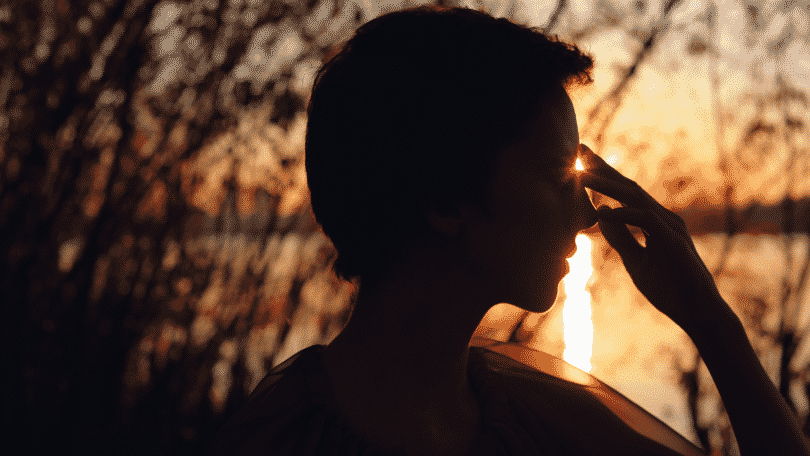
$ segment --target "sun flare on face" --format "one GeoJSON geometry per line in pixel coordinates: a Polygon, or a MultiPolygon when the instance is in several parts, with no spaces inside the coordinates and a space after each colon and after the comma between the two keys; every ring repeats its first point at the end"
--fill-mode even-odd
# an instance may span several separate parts
{"type": "Polygon", "coordinates": [[[575,166],[575,170],[579,171],[583,171],[584,170],[584,166],[580,158],[577,158],[576,161],[575,166]]]}
{"type": "MultiPolygon", "coordinates": [[[[584,371],[588,372],[592,369],[591,362],[593,343],[593,327],[591,301],[591,296],[586,287],[593,273],[591,258],[592,242],[585,234],[579,234],[576,238],[577,253],[569,260],[570,272],[563,279],[566,297],[562,311],[565,348],[563,355],[565,361],[584,371]]],[[[581,162],[577,158],[577,165],[581,167],[581,162]]]]}

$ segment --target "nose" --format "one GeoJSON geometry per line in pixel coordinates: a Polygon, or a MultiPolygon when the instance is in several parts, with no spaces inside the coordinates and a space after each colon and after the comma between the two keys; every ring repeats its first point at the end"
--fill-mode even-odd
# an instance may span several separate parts
{"type": "Polygon", "coordinates": [[[595,225],[598,221],[598,213],[591,201],[584,187],[579,182],[578,181],[577,190],[575,195],[574,206],[575,213],[574,220],[576,231],[579,231],[587,229],[595,225]]]}

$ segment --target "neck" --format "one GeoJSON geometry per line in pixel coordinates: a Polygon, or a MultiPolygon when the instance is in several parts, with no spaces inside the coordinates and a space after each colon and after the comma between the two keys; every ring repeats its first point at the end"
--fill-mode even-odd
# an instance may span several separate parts
{"type": "Polygon", "coordinates": [[[360,373],[357,387],[369,391],[379,391],[382,395],[413,409],[438,407],[452,415],[469,407],[472,396],[467,376],[468,346],[473,332],[492,303],[487,300],[484,282],[470,280],[471,274],[432,251],[412,254],[389,278],[375,283],[362,283],[354,310],[348,324],[327,349],[327,356],[331,355],[346,365],[345,369],[360,373]],[[374,372],[366,376],[362,372],[374,372]]]}

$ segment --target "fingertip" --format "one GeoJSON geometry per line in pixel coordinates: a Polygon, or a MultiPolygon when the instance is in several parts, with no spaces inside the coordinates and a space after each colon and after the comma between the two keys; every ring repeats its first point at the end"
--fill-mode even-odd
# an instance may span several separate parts
{"type": "Polygon", "coordinates": [[[607,218],[602,218],[600,217],[598,221],[598,225],[603,234],[608,233],[608,235],[616,231],[626,227],[624,224],[618,221],[607,218]]]}
{"type": "Polygon", "coordinates": [[[608,244],[617,251],[624,262],[626,267],[634,263],[641,253],[642,246],[639,245],[638,242],[625,224],[617,221],[612,221],[604,219],[600,219],[598,224],[601,232],[608,244]]]}
{"type": "Polygon", "coordinates": [[[579,146],[580,152],[583,152],[593,154],[593,152],[588,146],[583,143],[580,143],[579,146]]]}
{"type": "Polygon", "coordinates": [[[592,158],[595,154],[589,147],[584,144],[580,143],[579,148],[579,152],[585,166],[586,170],[593,167],[594,163],[592,158]]]}
{"type": "Polygon", "coordinates": [[[609,220],[602,218],[600,218],[598,222],[598,226],[602,234],[608,242],[610,244],[615,247],[616,244],[621,244],[622,239],[622,235],[621,230],[626,227],[622,226],[617,222],[609,220]]]}

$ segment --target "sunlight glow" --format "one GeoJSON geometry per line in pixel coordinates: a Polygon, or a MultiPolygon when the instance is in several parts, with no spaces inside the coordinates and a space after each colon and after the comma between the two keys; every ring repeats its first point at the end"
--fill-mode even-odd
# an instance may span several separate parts
{"type": "Polygon", "coordinates": [[[565,348],[563,355],[565,361],[587,372],[591,370],[591,360],[593,344],[593,324],[592,319],[591,296],[586,287],[593,272],[591,258],[592,242],[586,235],[580,234],[576,238],[577,252],[572,258],[568,259],[570,271],[563,279],[566,297],[562,311],[565,348]]]}
{"type": "Polygon", "coordinates": [[[584,170],[584,167],[582,162],[580,158],[577,158],[576,161],[575,165],[575,169],[578,171],[580,171],[584,170]]]}

